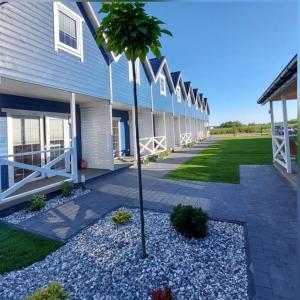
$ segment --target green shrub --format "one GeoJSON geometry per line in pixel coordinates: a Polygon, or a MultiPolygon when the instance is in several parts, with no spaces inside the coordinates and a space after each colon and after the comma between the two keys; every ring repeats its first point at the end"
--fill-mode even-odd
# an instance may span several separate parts
{"type": "Polygon", "coordinates": [[[158,159],[163,159],[169,156],[171,152],[170,150],[165,150],[163,151],[158,154],[158,159]]]}
{"type": "Polygon", "coordinates": [[[27,211],[36,211],[40,210],[45,207],[45,195],[41,194],[36,194],[32,195],[29,201],[29,203],[27,207],[26,208],[27,211]]]}
{"type": "Polygon", "coordinates": [[[61,194],[64,197],[70,197],[72,192],[72,184],[70,182],[66,181],[65,181],[61,184],[60,188],[61,194]]]}
{"type": "Polygon", "coordinates": [[[132,219],[132,213],[128,211],[122,210],[119,211],[113,214],[112,219],[113,222],[117,224],[124,224],[128,222],[132,219]]]}
{"type": "Polygon", "coordinates": [[[208,219],[208,215],[200,208],[195,208],[191,206],[185,206],[180,204],[176,206],[171,214],[170,219],[172,224],[176,231],[189,238],[193,237],[198,238],[202,238],[207,235],[208,225],[207,226],[208,219]]]}
{"type": "Polygon", "coordinates": [[[61,300],[65,299],[69,296],[69,292],[65,291],[61,285],[57,282],[52,282],[45,288],[40,288],[35,291],[31,296],[28,296],[24,299],[29,300],[61,300]]]}
{"type": "Polygon", "coordinates": [[[143,160],[143,163],[147,165],[148,164],[152,162],[156,162],[158,158],[158,155],[157,155],[153,154],[155,155],[150,155],[146,156],[143,160]]]}

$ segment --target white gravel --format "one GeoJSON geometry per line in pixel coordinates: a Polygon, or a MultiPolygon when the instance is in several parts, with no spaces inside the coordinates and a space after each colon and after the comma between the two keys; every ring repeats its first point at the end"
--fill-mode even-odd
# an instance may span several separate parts
{"type": "Polygon", "coordinates": [[[244,231],[242,226],[237,224],[213,221],[209,221],[209,237],[198,240],[193,239],[189,240],[178,234],[170,225],[168,214],[145,211],[145,224],[148,258],[140,260],[139,210],[131,210],[134,216],[133,221],[124,226],[119,226],[112,223],[110,214],[71,239],[67,244],[48,256],[44,260],[22,270],[8,273],[0,277],[0,299],[23,299],[25,295],[31,294],[36,288],[45,286],[51,281],[59,281],[71,294],[70,299],[101,299],[105,300],[134,299],[151,299],[150,295],[153,288],[160,288],[167,284],[172,288],[174,299],[190,300],[209,299],[232,300],[247,299],[247,275],[246,256],[244,246],[244,231]]]}
{"type": "Polygon", "coordinates": [[[46,200],[46,204],[44,208],[38,211],[29,212],[24,209],[18,211],[5,217],[1,218],[0,219],[1,220],[8,222],[8,223],[17,224],[30,218],[46,211],[52,208],[54,208],[67,202],[90,192],[90,190],[86,190],[82,191],[81,189],[74,189],[70,197],[63,197],[59,195],[47,201],[46,200]]]}

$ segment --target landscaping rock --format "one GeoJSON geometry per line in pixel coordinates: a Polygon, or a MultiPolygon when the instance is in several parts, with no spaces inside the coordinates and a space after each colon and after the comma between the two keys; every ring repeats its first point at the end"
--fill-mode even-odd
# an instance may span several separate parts
{"type": "Polygon", "coordinates": [[[65,245],[45,258],[45,259],[19,271],[10,272],[0,276],[0,299],[23,299],[27,295],[33,293],[36,288],[45,286],[51,281],[59,281],[65,289],[71,293],[70,299],[135,299],[139,300],[150,299],[151,291],[166,285],[170,286],[175,299],[189,300],[210,299],[248,299],[247,292],[248,285],[246,259],[244,244],[244,228],[240,225],[223,222],[209,221],[208,237],[201,239],[187,239],[180,235],[171,227],[168,214],[145,211],[145,227],[147,246],[149,256],[145,259],[140,259],[140,235],[139,210],[132,209],[133,218],[131,222],[125,225],[116,225],[111,221],[112,213],[74,237],[65,245]]]}

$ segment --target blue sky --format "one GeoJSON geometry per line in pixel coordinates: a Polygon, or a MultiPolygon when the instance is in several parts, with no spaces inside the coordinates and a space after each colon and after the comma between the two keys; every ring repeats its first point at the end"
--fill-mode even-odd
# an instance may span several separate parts
{"type": "MultiPolygon", "coordinates": [[[[239,120],[245,123],[252,122],[269,122],[268,107],[262,107],[256,104],[256,101],[268,86],[296,53],[297,49],[297,4],[293,1],[240,1],[186,2],[157,2],[147,3],[146,9],[149,14],[154,15],[166,23],[165,27],[173,33],[173,37],[162,37],[162,52],[167,58],[171,71],[181,70],[185,81],[192,81],[192,86],[200,89],[208,99],[211,110],[210,125],[216,125],[228,120],[239,120]]],[[[288,104],[289,118],[296,118],[296,100],[288,104]]],[[[279,122],[280,108],[277,104],[275,114],[279,122]]]]}

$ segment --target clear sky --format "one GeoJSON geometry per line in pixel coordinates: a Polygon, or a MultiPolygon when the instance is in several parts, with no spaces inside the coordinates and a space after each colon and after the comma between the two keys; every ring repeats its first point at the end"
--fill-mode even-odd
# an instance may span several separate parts
{"type": "MultiPolygon", "coordinates": [[[[149,14],[154,15],[166,23],[165,27],[173,33],[173,37],[162,37],[162,52],[167,58],[171,71],[182,70],[184,81],[192,81],[192,86],[199,88],[208,99],[211,111],[210,124],[216,125],[229,120],[238,120],[245,123],[254,122],[269,122],[268,107],[259,106],[256,101],[270,84],[296,53],[297,49],[297,5],[295,1],[180,1],[175,2],[157,2],[147,3],[146,9],[149,14]]],[[[296,100],[288,105],[289,118],[296,118],[296,100]]],[[[279,116],[279,108],[277,104],[275,113],[279,116]]]]}

